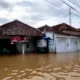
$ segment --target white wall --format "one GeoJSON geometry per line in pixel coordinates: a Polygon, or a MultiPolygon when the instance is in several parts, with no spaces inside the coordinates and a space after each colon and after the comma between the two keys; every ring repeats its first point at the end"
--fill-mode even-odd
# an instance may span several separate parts
{"type": "Polygon", "coordinates": [[[53,32],[46,32],[45,34],[46,36],[51,38],[52,40],[53,38],[53,32]]]}
{"type": "Polygon", "coordinates": [[[76,38],[70,38],[70,51],[73,52],[77,52],[78,50],[78,39],[76,38]]]}
{"type": "Polygon", "coordinates": [[[78,50],[80,53],[80,37],[78,40],[78,50]]]}
{"type": "MultiPolygon", "coordinates": [[[[30,41],[29,44],[29,48],[27,48],[27,43],[24,44],[25,53],[26,52],[31,52],[36,50],[36,46],[34,42],[30,41]]],[[[22,52],[23,44],[24,43],[17,43],[16,46],[17,46],[17,50],[20,52],[22,52]]]]}
{"type": "Polygon", "coordinates": [[[45,35],[48,37],[50,37],[49,44],[49,52],[55,52],[55,46],[54,33],[52,32],[45,32],[45,35]]]}
{"type": "Polygon", "coordinates": [[[75,36],[70,36],[58,34],[54,34],[54,38],[56,45],[55,44],[56,48],[56,52],[71,52],[78,51],[78,44],[77,44],[79,37],[75,36]],[[59,38],[63,40],[59,41],[59,38]],[[58,49],[59,49],[59,50],[58,51],[58,49]]]}
{"type": "Polygon", "coordinates": [[[49,43],[49,52],[55,52],[54,41],[53,39],[50,39],[48,45],[49,43]]]}
{"type": "Polygon", "coordinates": [[[37,41],[37,47],[47,47],[47,41],[45,39],[41,39],[37,41]]]}

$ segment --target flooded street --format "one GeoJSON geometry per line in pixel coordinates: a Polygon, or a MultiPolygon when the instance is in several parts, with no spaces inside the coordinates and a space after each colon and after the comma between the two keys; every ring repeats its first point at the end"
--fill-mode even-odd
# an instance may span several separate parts
{"type": "Polygon", "coordinates": [[[0,56],[0,80],[80,80],[80,53],[66,53],[50,54],[52,53],[48,54],[33,54],[27,53],[29,54],[21,55],[22,54],[7,56],[0,56]]]}

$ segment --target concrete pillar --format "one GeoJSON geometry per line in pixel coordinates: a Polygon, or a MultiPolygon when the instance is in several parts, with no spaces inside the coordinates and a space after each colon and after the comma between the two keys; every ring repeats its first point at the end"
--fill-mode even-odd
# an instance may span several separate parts
{"type": "Polygon", "coordinates": [[[25,52],[25,44],[23,42],[22,49],[22,54],[26,53],[25,52]]]}
{"type": "Polygon", "coordinates": [[[70,46],[71,48],[70,43],[70,35],[68,38],[69,49],[68,47],[69,51],[70,53],[70,46]]]}
{"type": "Polygon", "coordinates": [[[78,37],[78,45],[77,43],[78,47],[78,51],[80,52],[80,39],[78,37]]]}
{"type": "Polygon", "coordinates": [[[56,37],[57,39],[56,34],[54,34],[54,45],[55,49],[54,47],[56,54],[57,52],[57,46],[56,42],[56,40],[57,42],[56,37]]]}

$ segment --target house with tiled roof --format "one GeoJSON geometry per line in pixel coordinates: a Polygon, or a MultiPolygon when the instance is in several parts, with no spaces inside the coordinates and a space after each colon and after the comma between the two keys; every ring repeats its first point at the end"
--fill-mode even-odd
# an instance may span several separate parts
{"type": "MultiPolygon", "coordinates": [[[[54,32],[53,28],[49,27],[51,26],[45,25],[43,26],[38,28],[44,35],[45,33],[45,37],[46,36],[49,38],[47,42],[48,42],[48,51],[50,52],[54,52],[54,48],[53,45],[54,47],[53,40],[54,42],[53,37],[53,30],[54,32]]],[[[46,43],[46,40],[45,41],[46,43]]]]}
{"type": "Polygon", "coordinates": [[[51,42],[50,40],[51,36],[53,40],[53,35],[52,37],[53,34],[52,35],[53,29],[49,27],[51,26],[46,25],[43,26],[38,28],[38,30],[40,30],[44,36],[39,40],[40,45],[37,47],[43,48],[43,49],[47,51],[45,52],[51,52],[49,51],[48,40],[51,42]],[[52,31],[52,32],[51,33],[51,31],[52,31]]]}
{"type": "Polygon", "coordinates": [[[14,21],[4,24],[0,26],[0,51],[3,51],[6,47],[7,51],[5,52],[9,51],[7,52],[12,52],[17,51],[15,52],[20,53],[23,52],[21,53],[32,52],[37,51],[37,40],[39,40],[43,35],[40,31],[34,28],[33,27],[26,24],[18,20],[14,20],[14,21]]]}
{"type": "Polygon", "coordinates": [[[60,24],[52,26],[45,25],[37,29],[32,27],[33,26],[30,26],[18,20],[14,20],[14,21],[4,24],[0,26],[0,54],[1,52],[6,53],[4,52],[8,53],[12,52],[14,53],[18,52],[16,53],[24,53],[22,54],[29,52],[55,52],[59,53],[57,52],[76,52],[80,51],[80,29],[77,29],[65,23],[60,24]]]}
{"type": "MultiPolygon", "coordinates": [[[[49,27],[48,26],[49,30],[49,31],[45,29],[45,35],[51,38],[50,39],[48,42],[49,50],[49,52],[58,52],[56,53],[61,52],[76,52],[80,51],[80,46],[79,48],[80,42],[79,44],[80,40],[80,37],[79,39],[80,33],[79,28],[78,30],[75,28],[65,23],[62,23],[57,25],[49,27]]],[[[39,29],[40,31],[40,28],[39,29]]]]}

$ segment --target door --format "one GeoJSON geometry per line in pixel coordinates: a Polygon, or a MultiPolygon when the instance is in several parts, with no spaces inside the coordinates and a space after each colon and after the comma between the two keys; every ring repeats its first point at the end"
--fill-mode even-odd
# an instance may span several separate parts
{"type": "Polygon", "coordinates": [[[61,37],[57,37],[56,40],[56,52],[68,52],[69,50],[68,38],[61,37]]]}
{"type": "Polygon", "coordinates": [[[49,52],[56,52],[54,50],[54,46],[53,39],[51,39],[48,41],[49,43],[48,42],[49,46],[49,52]]]}
{"type": "Polygon", "coordinates": [[[74,38],[71,38],[70,41],[70,51],[73,52],[75,51],[76,53],[78,50],[78,43],[77,45],[78,41],[78,40],[74,38]]]}

